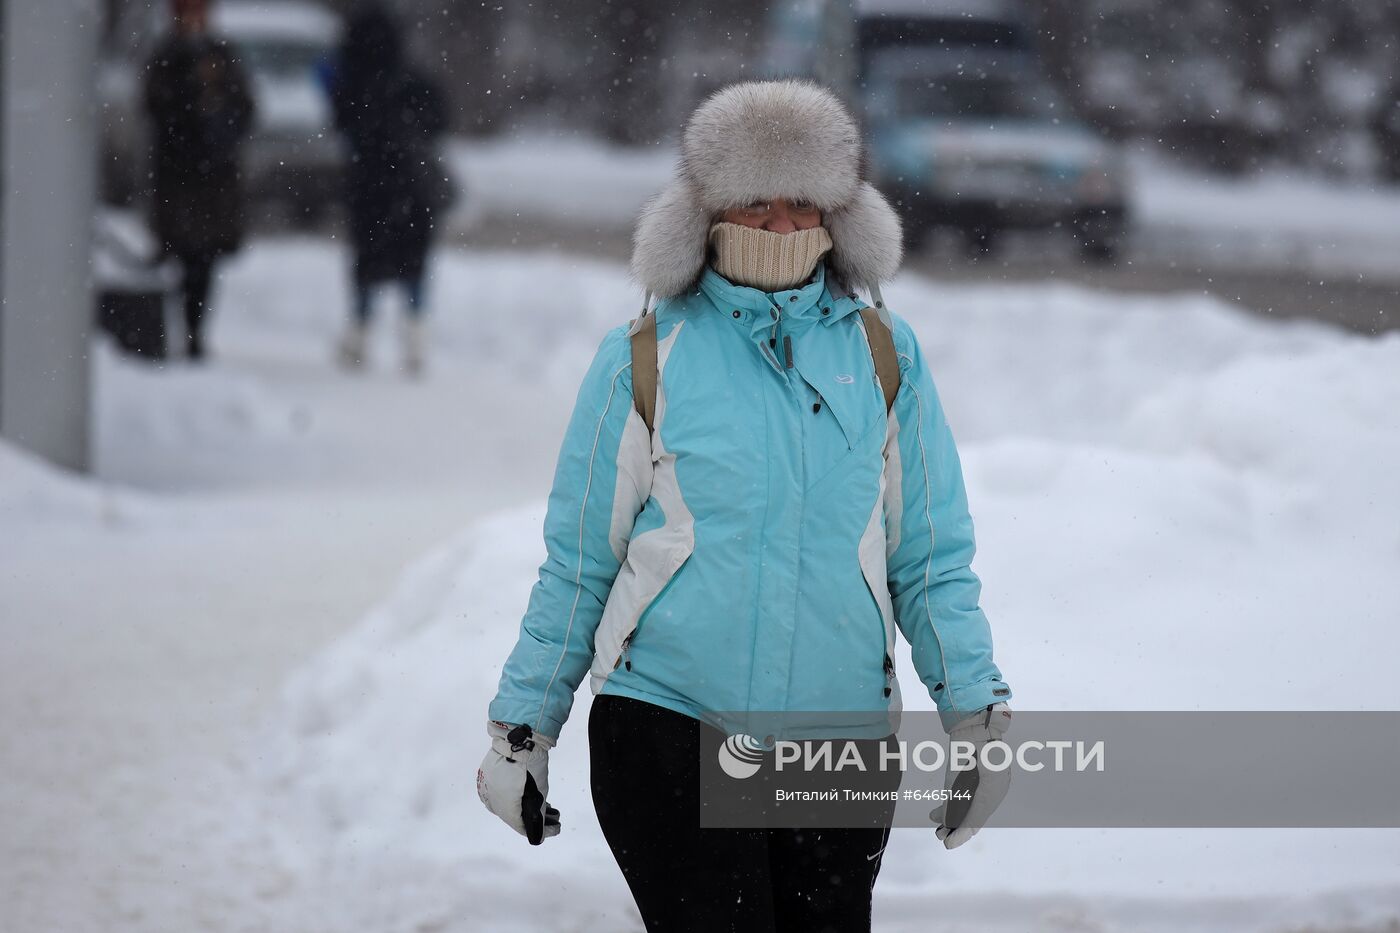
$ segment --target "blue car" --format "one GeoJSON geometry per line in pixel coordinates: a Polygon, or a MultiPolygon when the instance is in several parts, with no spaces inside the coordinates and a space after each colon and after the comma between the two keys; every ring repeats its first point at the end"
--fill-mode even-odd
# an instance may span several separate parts
{"type": "Polygon", "coordinates": [[[911,248],[940,226],[961,231],[973,251],[990,252],[1000,232],[1011,229],[1063,230],[1073,236],[1086,257],[1111,261],[1121,249],[1128,226],[1125,168],[1118,147],[1075,118],[1062,98],[1038,73],[1036,60],[1030,55],[994,50],[939,51],[890,48],[871,58],[860,91],[870,129],[873,178],[902,211],[911,248]]]}

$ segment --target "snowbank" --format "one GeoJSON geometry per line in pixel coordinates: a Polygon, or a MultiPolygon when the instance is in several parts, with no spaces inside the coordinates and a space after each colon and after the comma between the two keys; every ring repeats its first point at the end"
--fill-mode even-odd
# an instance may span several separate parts
{"type": "Polygon", "coordinates": [[[0,440],[0,526],[7,530],[0,536],[0,555],[8,547],[22,547],[21,530],[36,526],[79,529],[96,525],[121,526],[159,511],[159,505],[137,492],[99,483],[59,468],[4,440],[0,440]]]}
{"type": "Polygon", "coordinates": [[[383,929],[572,930],[632,929],[630,899],[602,845],[587,786],[588,757],[581,726],[553,754],[552,769],[571,776],[551,798],[562,811],[563,825],[576,845],[530,847],[487,813],[476,797],[475,773],[486,743],[483,711],[494,691],[500,661],[521,615],[536,568],[544,512],[541,504],[499,513],[467,530],[406,570],[398,588],[350,634],[292,679],[285,689],[287,719],[273,724],[264,749],[263,776],[271,790],[271,818],[284,831],[278,847],[294,877],[344,893],[345,930],[376,914],[385,918],[383,929]]]}
{"type": "MultiPolygon", "coordinates": [[[[1400,647],[1397,513],[1400,509],[1400,335],[1370,341],[1311,325],[1264,324],[1201,297],[1131,298],[1068,288],[945,287],[905,277],[885,293],[921,336],[960,444],[981,545],[977,562],[1003,668],[1025,708],[1176,709],[1398,708],[1392,661],[1400,647]]],[[[393,929],[466,924],[473,929],[641,929],[594,820],[588,792],[584,689],[552,760],[552,798],[563,814],[564,834],[534,849],[486,813],[473,791],[474,769],[485,748],[484,713],[543,556],[544,489],[536,503],[481,521],[414,565],[378,610],[294,677],[262,747],[285,859],[339,880],[348,900],[377,905],[393,929]]],[[[936,912],[965,929],[1241,930],[1314,921],[1363,923],[1400,912],[1394,880],[1400,837],[1388,832],[1002,831],[950,855],[925,833],[897,832],[877,892],[877,924],[909,930],[936,912]],[[994,917],[981,911],[994,892],[1014,894],[994,917]]],[[[447,274],[486,278],[494,292],[538,296],[538,330],[568,362],[558,403],[565,406],[603,329],[619,321],[618,304],[573,309],[549,288],[567,281],[557,259],[497,255],[447,274]]],[[[591,265],[583,271],[609,297],[630,295],[620,269],[591,265]]],[[[898,661],[910,707],[921,703],[906,652],[898,661]]],[[[539,450],[557,451],[557,438],[540,437],[539,450]]]]}
{"type": "MultiPolygon", "coordinates": [[[[489,370],[503,384],[570,400],[603,332],[634,313],[641,297],[613,265],[580,257],[434,251],[427,274],[429,372],[418,384],[402,377],[400,327],[405,315],[405,297],[388,286],[378,294],[365,371],[350,380],[335,365],[335,344],[349,317],[349,257],[342,247],[310,236],[258,241],[221,268],[209,330],[212,358],[195,367],[178,358],[150,366],[120,355],[105,340],[95,347],[95,424],[99,474],[114,480],[165,489],[346,481],[356,471],[401,484],[404,473],[394,456],[413,456],[420,432],[441,431],[442,410],[456,407],[463,415],[484,409],[475,380],[489,370]],[[419,390],[436,393],[419,407],[422,421],[402,425],[401,395],[419,390]],[[383,442],[367,452],[360,437],[368,424],[381,432],[383,442]],[[450,394],[469,391],[475,396],[459,403],[450,394]]],[[[490,414],[498,421],[514,420],[514,415],[490,414]]]]}
{"type": "Polygon", "coordinates": [[[1197,256],[1215,266],[1223,257],[1236,266],[1306,269],[1334,274],[1362,274],[1390,281],[1395,280],[1395,257],[1400,248],[1400,187],[1378,183],[1341,182],[1278,170],[1240,178],[1220,178],[1186,170],[1151,151],[1141,151],[1132,160],[1132,207],[1145,246],[1160,254],[1197,256]]]}
{"type": "Polygon", "coordinates": [[[1400,189],[1393,185],[1327,180],[1297,172],[1272,171],[1238,178],[1205,175],[1172,164],[1159,154],[1140,150],[1133,159],[1136,205],[1146,223],[1243,232],[1334,238],[1369,237],[1394,241],[1400,228],[1400,189]]]}

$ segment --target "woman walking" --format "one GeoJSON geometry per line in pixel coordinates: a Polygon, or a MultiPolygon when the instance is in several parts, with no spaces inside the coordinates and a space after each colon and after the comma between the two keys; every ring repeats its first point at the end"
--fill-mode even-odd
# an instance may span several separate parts
{"type": "MultiPolygon", "coordinates": [[[[536,844],[560,831],[559,814],[548,803],[548,761],[585,673],[595,696],[589,719],[592,794],[601,826],[649,930],[869,930],[872,892],[889,826],[834,830],[699,828],[699,742],[720,711],[840,711],[846,724],[867,724],[882,736],[901,704],[893,663],[896,628],[909,641],[915,666],[950,731],[978,743],[998,737],[1007,725],[1009,690],[996,666],[972,561],[974,541],[957,453],[920,346],[907,321],[866,308],[853,289],[872,288],[895,273],[901,254],[899,223],[888,204],[859,174],[861,146],[854,119],[830,93],[810,83],[785,81],[733,84],[699,106],[684,132],[677,179],[644,210],[635,237],[633,273],[659,300],[652,313],[606,333],[584,380],[564,439],[544,528],[548,554],[487,716],[492,745],[478,773],[478,790],[487,807],[536,844]],[[632,336],[655,326],[655,396],[632,347],[632,336]]],[[[936,830],[950,849],[975,833],[1006,789],[988,774],[979,786],[968,818],[936,830]]]]}
{"type": "Polygon", "coordinates": [[[436,212],[443,198],[444,181],[437,166],[434,142],[447,124],[440,93],[434,84],[405,61],[399,26],[388,12],[370,4],[350,20],[330,89],[337,125],[349,145],[346,193],[354,255],[352,320],[339,348],[343,364],[358,367],[363,361],[375,285],[384,282],[399,282],[406,292],[408,315],[402,330],[405,368],[416,374],[424,363],[422,316],[424,311],[423,274],[436,212]]]}

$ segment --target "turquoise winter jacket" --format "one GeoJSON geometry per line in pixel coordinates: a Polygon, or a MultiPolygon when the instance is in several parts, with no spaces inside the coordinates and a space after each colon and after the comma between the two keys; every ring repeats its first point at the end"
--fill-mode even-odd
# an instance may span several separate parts
{"type": "Polygon", "coordinates": [[[893,660],[896,626],[910,643],[914,666],[947,724],[1012,695],[994,662],[989,625],[979,605],[980,581],[970,566],[975,548],[959,458],[924,356],[907,321],[891,313],[902,382],[888,418],[855,295],[830,293],[821,265],[808,285],[771,294],[733,284],[708,267],[694,290],[657,304],[658,386],[652,437],[633,404],[628,324],[606,332],[581,386],[558,460],[543,531],[548,552],[487,716],[558,738],[585,673],[593,692],[633,697],[711,722],[715,711],[845,711],[883,723],[901,707],[893,660]]]}

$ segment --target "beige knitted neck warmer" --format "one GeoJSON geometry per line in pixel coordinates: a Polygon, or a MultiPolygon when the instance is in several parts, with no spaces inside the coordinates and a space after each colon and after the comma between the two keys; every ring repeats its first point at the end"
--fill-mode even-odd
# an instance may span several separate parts
{"type": "Polygon", "coordinates": [[[715,271],[731,282],[771,292],[797,287],[812,275],[819,260],[833,245],[827,230],[820,226],[785,234],[722,221],[711,226],[709,239],[713,249],[713,264],[715,271]]]}

